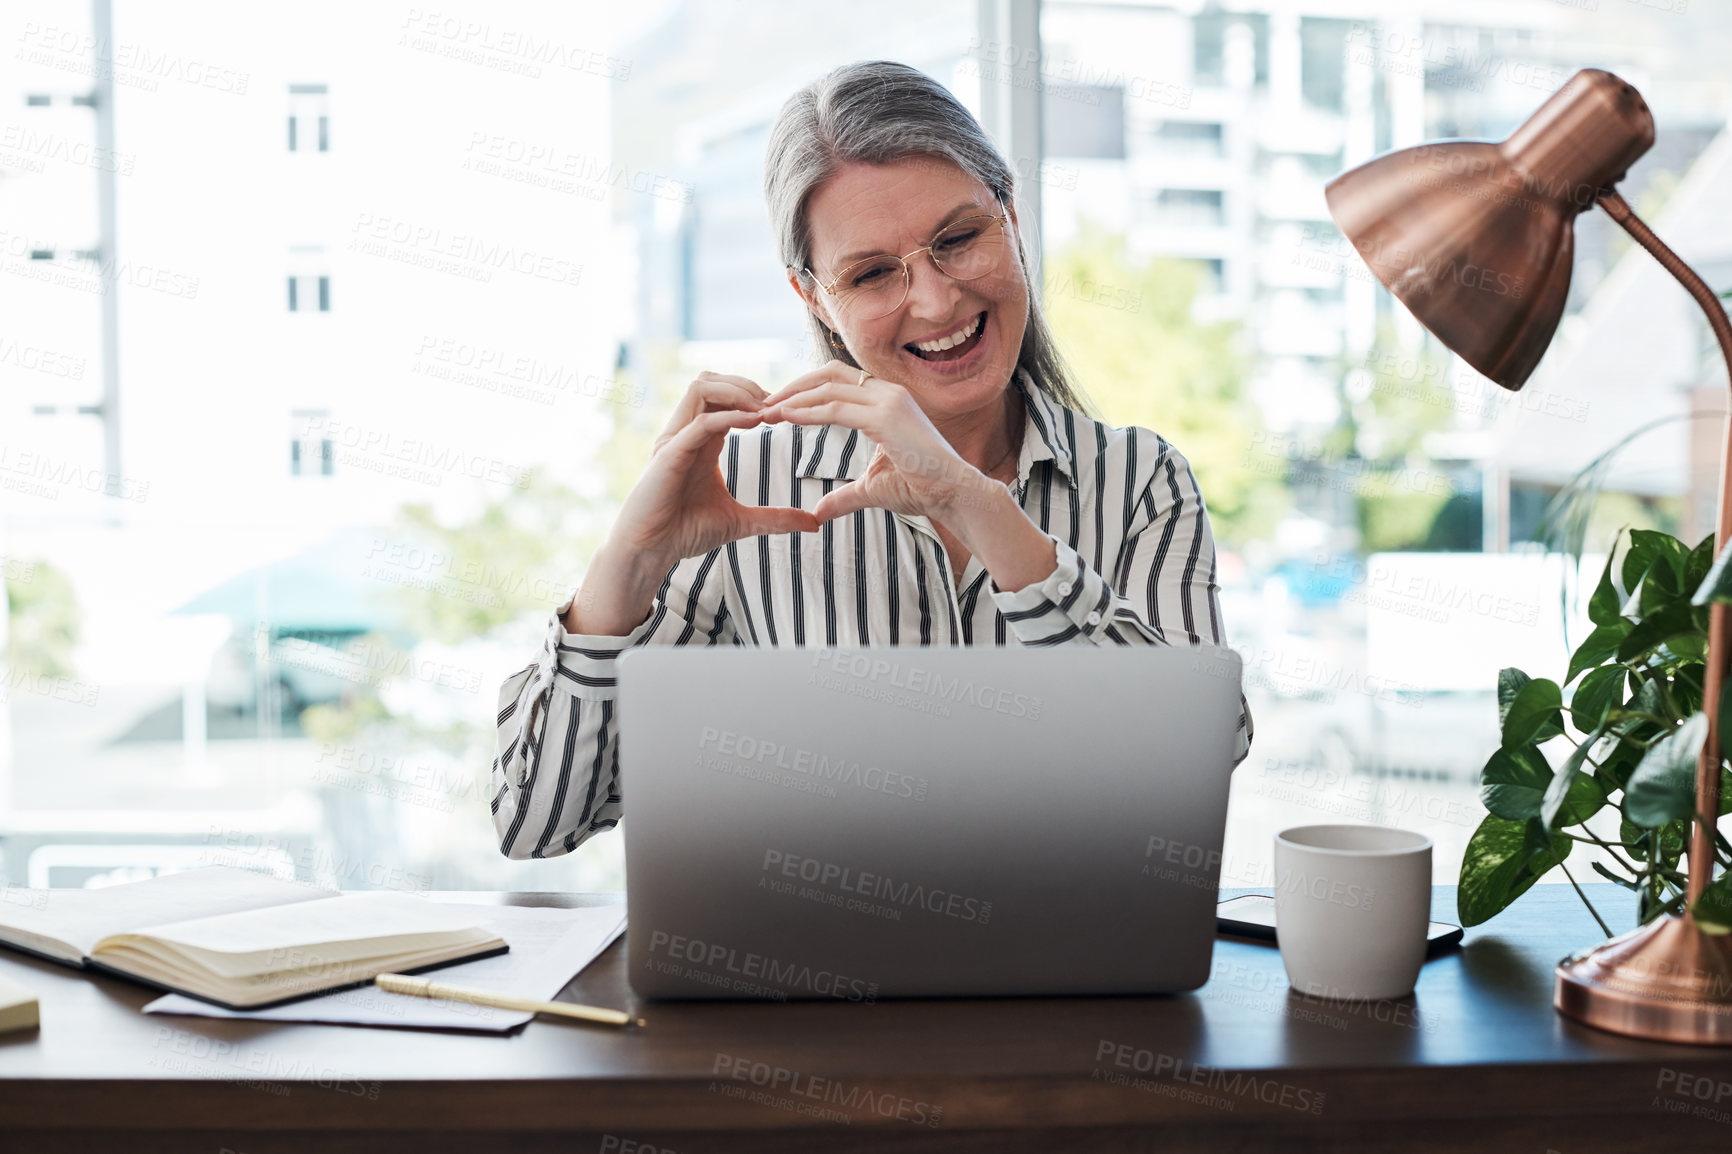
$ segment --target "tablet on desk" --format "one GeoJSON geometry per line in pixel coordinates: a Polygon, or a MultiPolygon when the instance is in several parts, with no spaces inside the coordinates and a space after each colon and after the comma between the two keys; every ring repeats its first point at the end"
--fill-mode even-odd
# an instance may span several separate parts
{"type": "MultiPolygon", "coordinates": [[[[1217,932],[1276,943],[1275,908],[1273,897],[1265,895],[1243,895],[1219,903],[1217,909],[1217,932]]],[[[1452,924],[1433,921],[1429,923],[1427,955],[1431,956],[1458,945],[1463,939],[1463,928],[1452,924]]]]}

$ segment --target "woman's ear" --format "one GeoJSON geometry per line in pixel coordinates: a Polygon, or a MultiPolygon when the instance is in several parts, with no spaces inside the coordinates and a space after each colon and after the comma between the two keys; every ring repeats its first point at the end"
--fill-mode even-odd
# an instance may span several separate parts
{"type": "Polygon", "coordinates": [[[826,328],[834,331],[836,326],[828,312],[823,293],[814,286],[809,288],[797,271],[790,267],[785,269],[790,286],[826,328]]]}

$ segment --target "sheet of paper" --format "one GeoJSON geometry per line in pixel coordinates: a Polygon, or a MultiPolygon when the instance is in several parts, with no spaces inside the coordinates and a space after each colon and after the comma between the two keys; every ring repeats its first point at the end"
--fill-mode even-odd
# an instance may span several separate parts
{"type": "MultiPolygon", "coordinates": [[[[549,1000],[621,934],[625,926],[624,904],[573,909],[443,904],[481,912],[484,925],[510,943],[510,953],[428,972],[428,976],[439,982],[481,990],[549,1000]]],[[[424,1028],[446,1028],[503,1033],[530,1020],[531,1014],[386,993],[371,985],[271,1008],[246,1012],[232,1011],[180,995],[167,995],[146,1005],[145,1012],[265,1020],[424,1028]]]]}
{"type": "Polygon", "coordinates": [[[258,872],[227,866],[212,866],[165,875],[145,881],[95,889],[55,889],[35,892],[47,895],[37,908],[0,903],[0,924],[69,943],[84,957],[102,937],[163,924],[336,896],[334,891],[282,880],[258,872]]]}

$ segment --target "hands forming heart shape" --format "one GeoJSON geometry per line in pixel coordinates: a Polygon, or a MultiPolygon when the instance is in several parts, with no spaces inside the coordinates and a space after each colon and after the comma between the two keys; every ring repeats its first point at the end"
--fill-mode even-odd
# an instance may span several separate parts
{"type": "Polygon", "coordinates": [[[693,381],[656,440],[650,462],[622,506],[609,541],[617,551],[637,558],[646,571],[664,572],[685,557],[701,555],[728,542],[755,535],[815,531],[825,522],[868,507],[939,520],[970,489],[993,483],[953,450],[902,384],[862,375],[859,369],[834,360],[771,394],[746,377],[704,372],[693,381]],[[815,425],[833,424],[858,430],[877,446],[864,476],[825,495],[812,510],[743,505],[728,492],[718,461],[728,431],[776,421],[815,425]]]}

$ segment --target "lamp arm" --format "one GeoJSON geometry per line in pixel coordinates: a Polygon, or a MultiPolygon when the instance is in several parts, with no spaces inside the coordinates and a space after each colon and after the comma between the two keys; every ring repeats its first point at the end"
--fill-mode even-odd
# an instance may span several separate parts
{"type": "MultiPolygon", "coordinates": [[[[1728,605],[1717,602],[1710,606],[1709,641],[1704,683],[1704,706],[1709,729],[1696,771],[1696,808],[1701,819],[1695,823],[1689,854],[1688,902],[1693,903],[1711,882],[1715,859],[1714,838],[1720,800],[1720,762],[1719,704],[1732,638],[1728,631],[1728,605]]],[[[1612,187],[1600,190],[1596,202],[1670,273],[1703,308],[1727,365],[1729,379],[1732,383],[1732,322],[1717,295],[1684,260],[1663,243],[1612,187]]],[[[1732,425],[1728,426],[1728,441],[1723,451],[1716,552],[1732,539],[1732,425]]]]}

